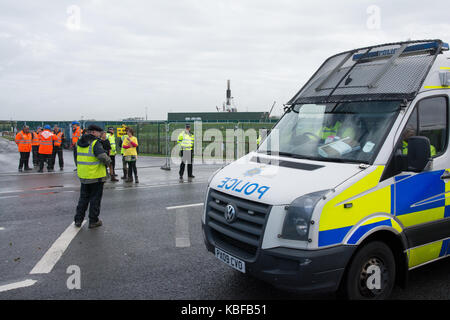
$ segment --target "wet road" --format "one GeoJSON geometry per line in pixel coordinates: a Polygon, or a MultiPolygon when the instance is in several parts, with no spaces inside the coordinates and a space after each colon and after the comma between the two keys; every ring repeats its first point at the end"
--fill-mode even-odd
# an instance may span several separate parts
{"type": "MultiPolygon", "coordinates": [[[[15,145],[0,138],[0,289],[0,299],[253,299],[333,299],[334,295],[301,296],[277,290],[262,282],[248,277],[225,266],[205,249],[201,232],[201,216],[208,176],[219,167],[212,165],[195,165],[194,170],[195,178],[193,182],[178,182],[176,166],[170,171],[164,171],[158,168],[166,162],[164,158],[140,157],[138,161],[139,184],[106,182],[101,211],[104,227],[90,230],[85,224],[77,233],[71,227],[79,190],[79,183],[75,173],[71,151],[65,152],[65,171],[39,174],[35,172],[17,173],[18,156],[15,145]],[[72,278],[79,273],[79,278],[72,278]]],[[[405,290],[396,287],[392,299],[450,299],[450,258],[410,272],[410,286],[405,290]]]]}

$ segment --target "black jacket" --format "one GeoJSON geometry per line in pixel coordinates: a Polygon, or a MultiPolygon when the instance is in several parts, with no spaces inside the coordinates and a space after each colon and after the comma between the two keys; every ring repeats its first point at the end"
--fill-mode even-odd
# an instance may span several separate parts
{"type": "Polygon", "coordinates": [[[111,145],[109,140],[107,139],[103,140],[100,140],[100,141],[102,144],[103,148],[108,155],[109,155],[111,149],[111,145]]]}

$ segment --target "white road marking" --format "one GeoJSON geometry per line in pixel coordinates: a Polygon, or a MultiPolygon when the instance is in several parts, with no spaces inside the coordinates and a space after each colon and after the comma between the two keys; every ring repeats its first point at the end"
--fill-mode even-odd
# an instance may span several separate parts
{"type": "Polygon", "coordinates": [[[177,210],[176,212],[175,229],[175,243],[176,247],[190,247],[191,243],[190,244],[189,228],[189,224],[188,215],[186,210],[177,210]]]}
{"type": "Polygon", "coordinates": [[[175,210],[175,246],[181,248],[189,247],[191,246],[189,230],[189,221],[188,208],[199,207],[205,205],[202,203],[197,203],[193,204],[190,204],[175,206],[166,207],[167,210],[175,210]]]}
{"type": "Polygon", "coordinates": [[[20,197],[17,195],[13,196],[6,196],[2,197],[4,196],[0,197],[0,199],[15,198],[20,197]]]}
{"type": "Polygon", "coordinates": [[[86,223],[86,219],[82,224],[81,228],[75,227],[73,223],[67,228],[53,244],[31,271],[30,274],[41,274],[50,273],[53,268],[61,257],[71,242],[84,225],[86,223]]]}
{"type": "Polygon", "coordinates": [[[22,281],[5,285],[1,286],[0,287],[0,292],[3,292],[19,288],[28,287],[33,285],[37,282],[36,280],[28,279],[23,281],[22,281]]]}
{"type": "Polygon", "coordinates": [[[185,208],[201,206],[205,205],[202,203],[196,203],[194,204],[182,205],[176,206],[166,207],[167,210],[171,210],[185,208]]]}
{"type": "Polygon", "coordinates": [[[10,190],[8,191],[0,191],[0,194],[9,193],[11,193],[22,192],[26,190],[10,190]]]}
{"type": "Polygon", "coordinates": [[[4,227],[0,227],[0,231],[5,230],[5,228],[4,227]]]}

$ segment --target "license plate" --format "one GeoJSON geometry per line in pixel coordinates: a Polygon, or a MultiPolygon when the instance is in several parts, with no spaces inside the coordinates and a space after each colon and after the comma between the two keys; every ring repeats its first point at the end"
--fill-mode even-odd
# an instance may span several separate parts
{"type": "Polygon", "coordinates": [[[231,267],[243,273],[245,273],[245,262],[239,259],[234,257],[223,251],[217,248],[215,248],[215,256],[220,260],[231,267]]]}

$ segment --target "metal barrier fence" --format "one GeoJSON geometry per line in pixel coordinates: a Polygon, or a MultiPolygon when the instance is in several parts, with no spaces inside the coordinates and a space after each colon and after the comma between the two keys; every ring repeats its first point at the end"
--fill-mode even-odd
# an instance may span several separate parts
{"type": "MultiPolygon", "coordinates": [[[[191,131],[196,133],[196,142],[202,141],[201,150],[205,150],[211,143],[215,141],[217,135],[222,135],[223,139],[223,148],[220,149],[224,156],[232,151],[228,148],[234,148],[233,152],[236,156],[240,151],[246,153],[253,149],[256,141],[249,141],[259,135],[259,130],[271,130],[277,120],[272,120],[267,122],[256,122],[246,121],[226,122],[218,121],[216,122],[204,121],[200,123],[196,122],[191,122],[191,131]],[[233,135],[239,130],[243,130],[244,133],[249,133],[241,139],[233,135]],[[227,135],[233,139],[233,144],[225,142],[227,135]],[[216,137],[210,137],[212,132],[216,137]],[[201,138],[199,135],[201,129],[201,138]]],[[[177,145],[176,139],[179,133],[184,130],[186,122],[150,121],[81,121],[81,127],[86,128],[91,124],[95,124],[106,129],[111,126],[116,130],[124,126],[132,127],[139,142],[138,152],[141,154],[156,155],[170,155],[171,149],[177,145]]],[[[4,131],[10,131],[13,126],[14,131],[20,131],[24,125],[28,125],[32,131],[47,124],[52,127],[57,124],[64,131],[66,139],[66,148],[70,144],[72,133],[71,122],[57,121],[50,121],[46,122],[38,121],[17,121],[15,122],[4,122],[4,131]]],[[[0,120],[0,131],[2,127],[2,123],[0,120]]],[[[116,145],[120,145],[119,138],[116,145]]]]}

